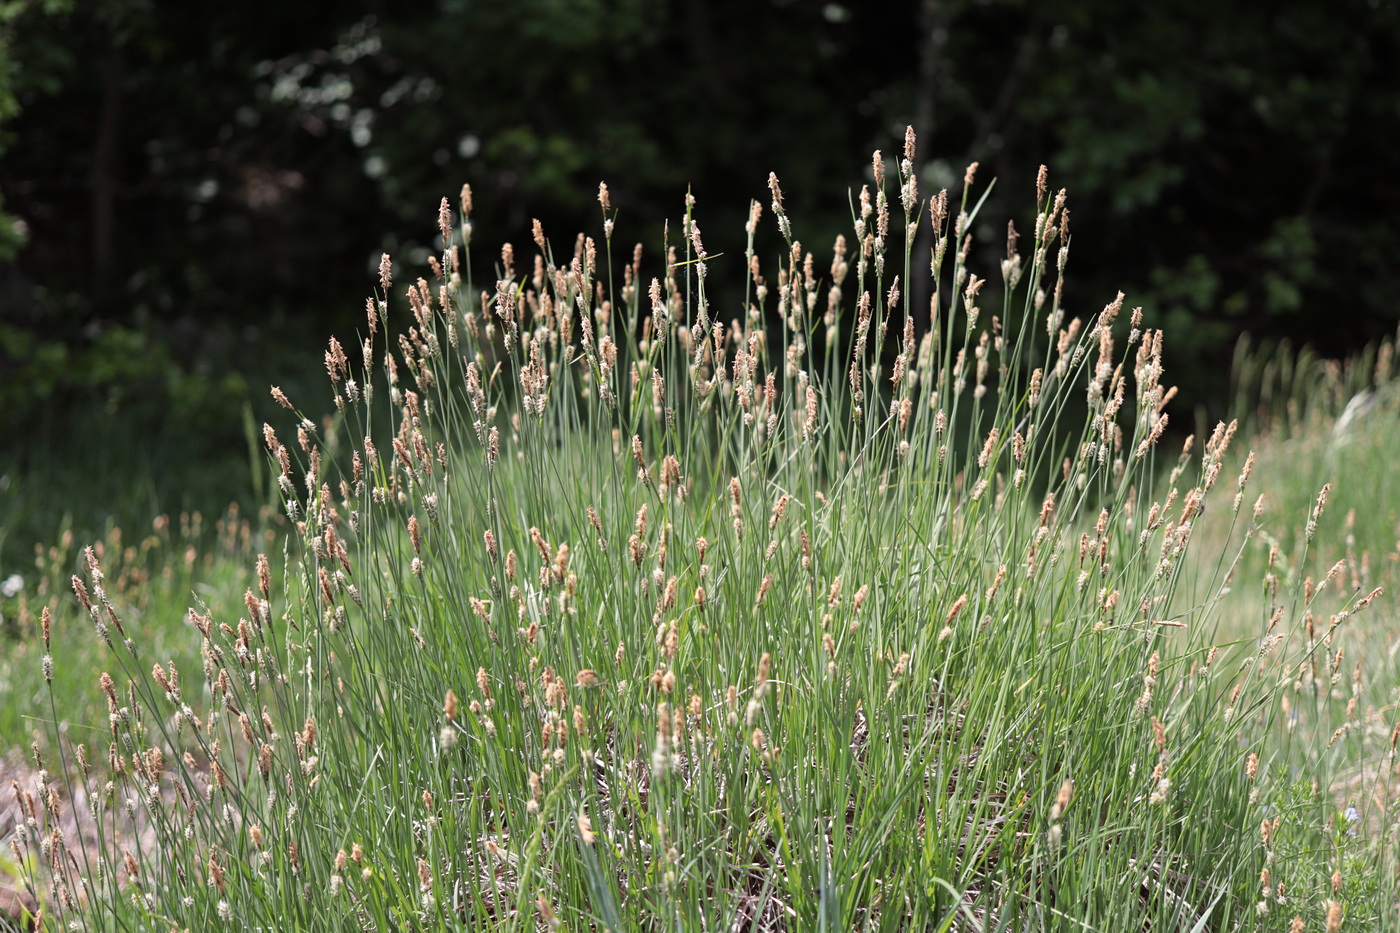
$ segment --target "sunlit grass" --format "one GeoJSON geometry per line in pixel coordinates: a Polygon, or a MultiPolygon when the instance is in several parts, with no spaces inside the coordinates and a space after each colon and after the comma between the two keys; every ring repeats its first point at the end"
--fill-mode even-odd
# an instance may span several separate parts
{"type": "MultiPolygon", "coordinates": [[[[1394,810],[1381,803],[1350,820],[1335,798],[1339,781],[1364,760],[1387,789],[1395,772],[1382,682],[1341,667],[1341,632],[1306,634],[1307,616],[1377,613],[1363,589],[1306,582],[1310,556],[1337,549],[1336,503],[1302,502],[1317,531],[1270,567],[1256,555],[1269,534],[1251,509],[1261,478],[1243,479],[1228,424],[1183,451],[1165,451],[1163,336],[1118,297],[1094,315],[1061,308],[1068,214],[1041,174],[1023,238],[1009,237],[997,304],[981,309],[983,282],[966,265],[978,196],[971,168],[961,195],[919,199],[910,136],[887,193],[882,159],[857,200],[854,235],[817,257],[801,244],[774,177],[769,208],[753,204],[743,264],[710,256],[690,204],[660,258],[614,244],[616,216],[602,188],[603,234],[557,254],[541,229],[529,261],[507,246],[484,290],[457,261],[470,230],[470,196],[439,217],[446,250],[408,293],[413,318],[388,334],[390,264],[370,302],[361,348],[332,341],[325,356],[337,417],[322,423],[312,403],[263,431],[292,528],[247,569],[245,597],[192,609],[201,660],[171,664],[116,627],[123,614],[94,551],[75,589],[106,654],[108,719],[79,770],[72,736],[57,741],[67,779],[92,787],[102,838],[90,849],[50,840],[40,861],[59,864],[44,904],[80,929],[480,929],[1212,929],[1369,928],[1395,922],[1394,810]],[[707,276],[744,268],[748,305],[736,319],[707,305],[707,276]],[[144,813],[156,840],[124,865],[115,851],[144,813]],[[931,260],[936,290],[931,322],[906,297],[931,260]],[[776,224],[784,245],[776,259],[755,253],[758,225],[776,224]],[[1226,611],[1248,586],[1265,593],[1245,625],[1226,611]],[[933,256],[911,254],[923,224],[935,229],[933,256]]],[[[41,794],[19,850],[39,852],[48,819],[41,794]]]]}

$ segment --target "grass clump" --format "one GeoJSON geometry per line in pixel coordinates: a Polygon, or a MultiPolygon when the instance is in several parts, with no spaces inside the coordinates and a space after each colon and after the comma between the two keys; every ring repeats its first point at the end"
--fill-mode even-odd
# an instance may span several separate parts
{"type": "MultiPolygon", "coordinates": [[[[112,523],[89,547],[108,572],[102,590],[132,637],[132,649],[163,660],[178,659],[182,668],[199,665],[199,640],[189,638],[188,626],[173,624],[190,604],[191,597],[213,605],[232,605],[246,586],[246,565],[277,540],[274,529],[286,523],[268,511],[250,519],[233,503],[212,521],[197,510],[156,516],[143,535],[112,523]]],[[[92,619],[76,612],[71,587],[73,572],[80,571],[84,552],[73,529],[64,529],[51,545],[33,547],[27,566],[12,576],[14,593],[0,592],[0,689],[7,701],[0,704],[0,748],[24,749],[32,742],[44,743],[60,720],[67,737],[78,742],[77,730],[101,738],[92,723],[105,715],[105,701],[93,691],[92,672],[110,664],[107,645],[91,637],[92,619]],[[46,627],[51,641],[61,646],[48,680],[40,676],[42,656],[48,652],[40,635],[46,627]]]]}
{"type": "MultiPolygon", "coordinates": [[[[359,349],[332,340],[325,356],[337,417],[263,428],[290,522],[280,582],[259,555],[242,605],[189,611],[203,642],[200,671],[150,661],[122,636],[95,552],[74,588],[111,652],[103,678],[111,738],[62,771],[93,803],[103,840],[81,851],[44,833],[46,797],[29,792],[22,845],[56,867],[47,907],[84,928],[521,929],[1323,929],[1394,922],[1390,818],[1355,842],[1335,820],[1324,761],[1303,777],[1272,743],[1293,670],[1330,646],[1219,632],[1219,607],[1257,537],[1243,476],[1225,476],[1233,425],[1159,465],[1166,406],[1162,338],[1117,298],[1086,320],[1067,314],[1060,299],[1069,243],[1066,203],[1040,176],[1025,250],[1010,227],[996,306],[982,309],[984,281],[968,267],[977,202],[970,168],[960,196],[919,197],[911,132],[888,193],[880,154],[845,238],[821,262],[799,242],[774,176],[770,204],[782,242],[776,262],[757,253],[764,208],[752,205],[742,266],[746,301],[732,320],[709,307],[708,273],[741,264],[707,252],[691,201],[651,280],[642,246],[614,260],[615,213],[602,186],[603,241],[581,236],[563,259],[537,225],[529,267],[508,245],[484,290],[458,260],[471,235],[469,191],[455,220],[445,199],[439,220],[446,250],[407,292],[412,317],[402,335],[386,333],[393,270],[387,256],[359,349]],[[913,278],[930,276],[933,298],[924,327],[909,299],[913,278]],[[1194,531],[1204,513],[1229,516],[1204,553],[1194,531]],[[126,861],[116,850],[134,825],[150,830],[126,861]],[[931,256],[912,254],[924,224],[935,234],[931,256]]],[[[1313,587],[1273,624],[1301,625],[1299,607],[1332,598],[1313,587]]],[[[1338,598],[1338,612],[1358,613],[1375,595],[1338,598]]]]}

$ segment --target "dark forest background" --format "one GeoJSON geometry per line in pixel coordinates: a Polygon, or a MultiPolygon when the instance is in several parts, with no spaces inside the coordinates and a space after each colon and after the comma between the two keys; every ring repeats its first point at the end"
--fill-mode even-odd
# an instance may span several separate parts
{"type": "Polygon", "coordinates": [[[1231,355],[1242,334],[1260,343],[1285,339],[1340,356],[1395,330],[1400,315],[1400,7],[1389,0],[971,0],[824,3],[813,0],[474,0],[208,3],[155,0],[6,0],[0,7],[0,470],[12,520],[0,543],[48,533],[49,487],[71,490],[62,507],[77,525],[99,521],[122,499],[145,507],[218,506],[251,490],[249,427],[270,414],[267,384],[316,386],[325,334],[354,335],[383,250],[415,277],[432,249],[438,200],[473,185],[478,269],[508,240],[525,250],[534,216],[558,244],[601,228],[596,184],[609,182],[622,244],[645,243],[657,272],[662,227],[693,190],[710,251],[738,256],[748,199],[767,201],[767,172],[779,173],[798,237],[821,256],[850,224],[849,196],[869,179],[869,152],[898,153],[906,123],[917,128],[923,193],[959,186],[966,163],[980,161],[979,182],[996,178],[980,242],[993,269],[1007,217],[1028,231],[1038,164],[1072,197],[1074,246],[1067,303],[1072,313],[1093,314],[1120,289],[1168,334],[1169,377],[1181,385],[1186,417],[1223,415],[1231,355]]]}

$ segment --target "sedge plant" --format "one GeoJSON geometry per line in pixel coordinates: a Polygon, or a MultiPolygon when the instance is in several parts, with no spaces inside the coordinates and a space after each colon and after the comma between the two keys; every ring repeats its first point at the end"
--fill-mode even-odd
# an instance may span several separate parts
{"type": "MultiPolygon", "coordinates": [[[[187,929],[1190,930],[1361,928],[1396,919],[1384,887],[1329,885],[1334,847],[1276,845],[1295,828],[1324,824],[1330,801],[1271,757],[1285,670],[1328,648],[1265,633],[1217,640],[1216,593],[1230,586],[1257,531],[1246,475],[1223,475],[1233,425],[1167,455],[1163,338],[1118,296],[1094,315],[1063,308],[1070,214],[1041,169],[1027,236],[1011,229],[993,288],[969,266],[979,205],[974,165],[958,193],[920,194],[912,130],[891,178],[879,153],[853,207],[853,232],[818,259],[787,212],[776,175],[768,205],[752,204],[743,263],[708,253],[692,201],[658,257],[614,244],[617,215],[601,185],[602,232],[560,254],[537,223],[529,260],[504,246],[490,281],[478,282],[460,260],[472,239],[470,190],[438,216],[445,249],[408,288],[405,326],[389,328],[395,269],[386,256],[358,347],[331,340],[325,358],[335,416],[322,421],[274,390],[291,414],[262,431],[290,525],[273,560],[258,557],[243,604],[190,610],[203,647],[197,670],[154,662],[120,637],[95,553],[74,590],[111,653],[98,685],[110,712],[100,748],[64,750],[64,780],[81,784],[112,841],[136,823],[153,829],[141,851],[78,850],[45,833],[45,798],[31,795],[26,847],[55,867],[47,905],[79,930],[187,929]],[[727,318],[709,304],[709,275],[737,268],[745,283],[742,312],[727,318]],[[1206,509],[1230,518],[1204,554],[1192,532],[1206,509]],[[763,258],[754,243],[761,223],[777,225],[780,254],[763,258]],[[930,282],[930,307],[910,306],[915,278],[930,282]],[[935,244],[926,256],[912,248],[926,226],[935,244]]],[[[1299,625],[1303,603],[1285,600],[1284,627],[1299,625]]],[[[1347,599],[1353,615],[1378,597],[1347,599]]]]}

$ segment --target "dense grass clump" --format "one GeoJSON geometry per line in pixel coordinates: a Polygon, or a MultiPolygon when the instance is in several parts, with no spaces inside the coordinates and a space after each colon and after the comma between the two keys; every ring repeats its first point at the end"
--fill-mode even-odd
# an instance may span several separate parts
{"type": "MultiPolygon", "coordinates": [[[[1330,764],[1280,752],[1280,718],[1306,701],[1345,728],[1363,728],[1339,634],[1380,593],[1271,573],[1256,618],[1222,632],[1220,611],[1260,537],[1249,465],[1227,474],[1233,424],[1158,461],[1166,420],[1162,337],[1118,298],[1085,319],[1060,306],[1069,241],[1065,197],[1037,179],[1035,214],[1022,238],[1011,227],[995,307],[980,308],[985,281],[969,270],[973,169],[960,196],[919,197],[910,133],[888,199],[883,158],[859,198],[854,233],[820,260],[799,242],[773,176],[771,210],[784,245],[776,260],[755,253],[762,206],[750,210],[743,313],[730,320],[707,304],[707,274],[740,263],[708,254],[691,204],[650,279],[643,247],[614,256],[614,211],[602,186],[603,241],[580,236],[564,259],[537,225],[533,260],[502,249],[495,278],[481,291],[458,259],[471,236],[469,191],[456,224],[445,199],[439,221],[446,250],[407,292],[413,319],[390,335],[388,256],[358,349],[331,342],[325,358],[337,414],[263,428],[290,522],[278,577],[259,555],[243,605],[191,609],[202,642],[202,671],[155,663],[121,627],[95,553],[73,587],[111,651],[101,682],[111,730],[65,773],[105,828],[102,844],[80,851],[46,835],[42,795],[20,847],[56,867],[47,908],[86,929],[324,929],[1071,930],[1360,929],[1395,922],[1392,812],[1352,822],[1331,795],[1330,764]],[[932,276],[932,308],[910,307],[911,281],[932,276]],[[912,253],[921,226],[933,227],[932,255],[912,253]],[[138,824],[143,845],[117,852],[138,824]],[[1221,526],[1199,537],[1204,514],[1221,526]]],[[[1370,711],[1368,755],[1393,774],[1392,710],[1370,711]]],[[[1302,562],[1329,494],[1313,492],[1302,562]]]]}

